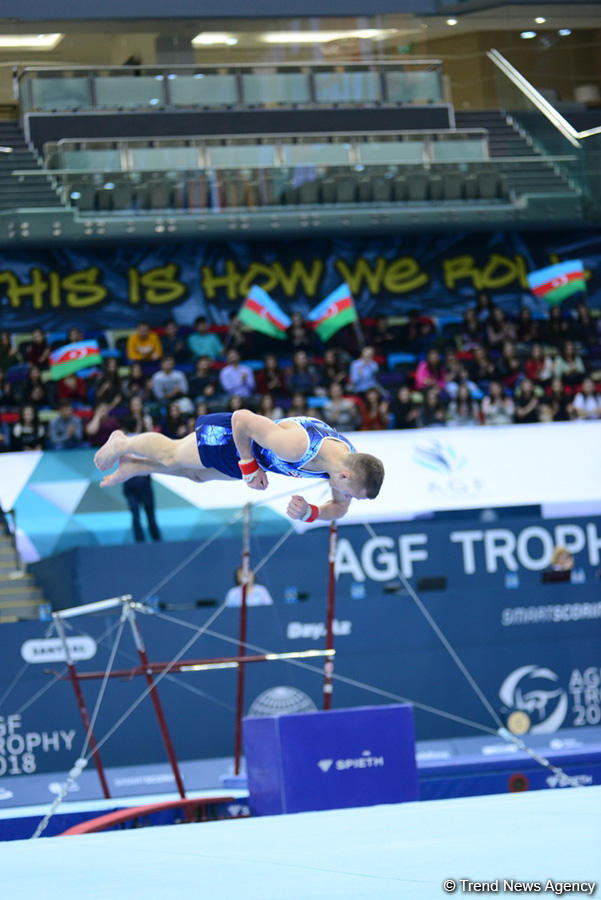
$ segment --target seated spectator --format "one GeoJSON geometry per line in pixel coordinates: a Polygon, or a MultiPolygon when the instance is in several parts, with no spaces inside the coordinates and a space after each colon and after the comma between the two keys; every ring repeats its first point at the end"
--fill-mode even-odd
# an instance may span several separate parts
{"type": "Polygon", "coordinates": [[[98,403],[95,408],[92,417],[85,425],[84,432],[89,443],[94,447],[100,447],[107,441],[111,433],[121,427],[120,421],[112,412],[108,404],[104,403],[98,403]]]}
{"type": "Polygon", "coordinates": [[[417,354],[426,353],[428,349],[436,338],[436,333],[433,321],[431,318],[421,315],[419,309],[411,309],[408,313],[408,322],[401,329],[400,333],[399,344],[405,352],[417,354]]]}
{"type": "Polygon", "coordinates": [[[219,372],[219,379],[223,392],[229,397],[235,394],[240,397],[247,398],[251,396],[255,390],[255,382],[253,372],[248,366],[241,364],[239,351],[231,348],[227,353],[227,365],[219,372]]]}
{"type": "Polygon", "coordinates": [[[472,361],[468,369],[471,381],[479,385],[482,390],[486,390],[491,380],[497,380],[498,376],[498,370],[494,363],[490,358],[484,347],[477,347],[473,349],[472,357],[472,361]]]}
{"type": "Polygon", "coordinates": [[[35,366],[41,369],[47,368],[50,351],[50,347],[44,332],[41,328],[35,328],[32,333],[32,340],[26,352],[26,360],[30,365],[35,366]]]}
{"type": "Polygon", "coordinates": [[[353,431],[359,428],[361,417],[357,404],[352,398],[345,396],[341,385],[337,381],[330,384],[328,394],[329,398],[327,402],[320,412],[320,416],[328,424],[337,430],[342,431],[353,431]]]}
{"type": "Polygon", "coordinates": [[[443,393],[436,385],[427,389],[424,396],[424,400],[420,408],[418,423],[419,427],[423,427],[442,426],[446,425],[446,410],[443,393]]]}
{"type": "Polygon", "coordinates": [[[432,387],[436,387],[441,390],[445,388],[446,382],[445,377],[446,373],[442,364],[439,351],[433,347],[428,350],[425,360],[421,360],[418,364],[415,373],[415,388],[420,391],[427,390],[432,387]]]}
{"type": "Polygon", "coordinates": [[[208,403],[214,400],[217,394],[218,380],[217,374],[212,368],[212,360],[207,356],[201,356],[196,360],[194,373],[190,378],[188,382],[188,392],[191,398],[196,402],[203,399],[208,403]]]}
{"type": "Polygon", "coordinates": [[[519,312],[516,334],[516,339],[518,343],[529,345],[534,342],[540,341],[541,333],[540,323],[532,318],[531,310],[524,305],[519,312]]]}
{"type": "Polygon", "coordinates": [[[162,344],[159,335],[151,329],[148,322],[142,321],[138,323],[136,331],[127,338],[126,354],[128,361],[155,361],[160,359],[163,354],[162,344]]]}
{"type": "Polygon", "coordinates": [[[522,365],[517,353],[515,345],[507,340],[503,345],[501,358],[497,365],[498,374],[503,386],[509,390],[513,390],[517,382],[522,376],[522,365]]]}
{"type": "Polygon", "coordinates": [[[349,387],[352,392],[361,394],[373,387],[378,387],[377,376],[379,368],[378,364],[374,358],[374,348],[366,345],[361,351],[360,357],[352,361],[350,367],[350,382],[349,387]]]}
{"type": "Polygon", "coordinates": [[[129,373],[127,380],[127,385],[126,394],[128,398],[139,395],[144,402],[150,397],[150,379],[144,373],[142,366],[139,362],[135,362],[130,366],[129,373]]]}
{"type": "Polygon", "coordinates": [[[66,343],[73,343],[80,342],[84,339],[82,330],[76,326],[71,326],[68,331],[66,343]]]}
{"type": "Polygon", "coordinates": [[[552,360],[545,354],[541,345],[535,342],[531,348],[529,357],[525,363],[524,368],[526,376],[535,384],[544,385],[551,379],[553,372],[553,367],[552,360]]]}
{"type": "Polygon", "coordinates": [[[22,360],[19,352],[9,331],[3,329],[0,333],[0,371],[4,372],[9,368],[20,363],[22,360]]]}
{"type": "Polygon", "coordinates": [[[178,399],[184,397],[188,394],[188,383],[185,374],[175,368],[175,359],[171,356],[164,356],[161,361],[160,370],[153,375],[151,379],[151,386],[153,395],[155,399],[162,403],[178,399]]]}
{"type": "Polygon", "coordinates": [[[37,450],[43,450],[45,442],[45,428],[43,424],[39,422],[37,410],[32,404],[26,404],[20,408],[19,417],[19,421],[13,425],[11,432],[11,451],[37,450]]]}
{"type": "Polygon", "coordinates": [[[386,316],[378,316],[377,318],[370,337],[370,343],[374,348],[377,355],[385,356],[389,353],[395,351],[398,346],[398,336],[394,329],[390,326],[386,316]]]}
{"type": "Polygon", "coordinates": [[[480,323],[485,323],[489,320],[493,306],[487,291],[479,290],[474,310],[477,318],[480,323]]]}
{"type": "Polygon", "coordinates": [[[529,424],[539,421],[539,414],[540,398],[536,393],[532,381],[528,378],[523,378],[514,394],[514,420],[516,424],[529,424]]]}
{"type": "Polygon", "coordinates": [[[7,379],[3,370],[0,367],[0,410],[5,410],[16,404],[13,395],[12,387],[10,383],[7,379]]]}
{"type": "Polygon", "coordinates": [[[589,377],[584,377],[580,390],[575,396],[573,402],[573,407],[576,418],[589,420],[601,418],[601,398],[595,392],[595,386],[593,380],[589,377]]]}
{"type": "Polygon", "coordinates": [[[282,408],[276,405],[272,394],[268,393],[263,395],[262,395],[257,408],[257,413],[266,417],[274,421],[284,418],[284,413],[282,408]]]}
{"type": "Polygon", "coordinates": [[[161,421],[160,426],[160,430],[163,435],[174,440],[184,437],[188,432],[188,424],[176,401],[171,401],[168,405],[166,415],[161,421]]]}
{"type": "Polygon", "coordinates": [[[5,452],[9,452],[11,448],[11,430],[7,424],[1,421],[0,422],[0,453],[5,452]]]}
{"type": "Polygon", "coordinates": [[[294,311],[291,316],[291,324],[287,332],[288,347],[294,352],[299,350],[303,350],[307,353],[311,353],[315,348],[317,343],[314,332],[305,323],[300,313],[294,311]]]}
{"type": "Polygon", "coordinates": [[[572,326],[572,338],[579,343],[582,348],[589,350],[597,343],[598,339],[597,324],[592,318],[588,306],[584,303],[578,303],[576,320],[572,326]]]}
{"type": "Polygon", "coordinates": [[[188,336],[187,343],[190,353],[195,359],[199,357],[207,357],[213,361],[223,353],[223,346],[221,341],[217,334],[210,332],[208,322],[206,316],[200,316],[195,319],[194,327],[194,331],[188,336]]]}
{"type": "Polygon", "coordinates": [[[484,342],[484,325],[478,319],[474,308],[467,308],[463,315],[463,320],[462,329],[457,339],[459,349],[464,352],[473,351],[476,347],[480,347],[484,342]]]}
{"type": "Polygon", "coordinates": [[[51,420],[49,424],[48,431],[49,440],[52,447],[57,450],[74,449],[82,446],[83,442],[83,429],[81,419],[74,415],[72,405],[68,399],[62,399],[58,405],[58,416],[51,420]]]}
{"type": "Polygon", "coordinates": [[[550,344],[556,347],[561,347],[565,341],[571,339],[571,329],[569,320],[563,314],[561,305],[556,305],[550,308],[548,318],[543,324],[541,330],[542,336],[546,343],[550,344]]]}
{"type": "Polygon", "coordinates": [[[289,417],[308,416],[310,413],[305,395],[299,392],[297,392],[292,395],[290,408],[287,412],[287,416],[289,417]]]}
{"type": "MultiPolygon", "coordinates": [[[[247,584],[246,600],[246,604],[250,606],[273,605],[273,599],[265,586],[255,583],[255,577],[253,572],[249,572],[247,584]]],[[[240,607],[242,602],[242,566],[235,571],[235,586],[230,588],[226,594],[225,603],[226,607],[240,607]]]]}
{"type": "Polygon", "coordinates": [[[487,394],[481,401],[481,410],[485,425],[505,425],[513,422],[514,408],[513,400],[505,394],[502,385],[497,381],[492,381],[489,386],[487,394]]]}
{"type": "Polygon", "coordinates": [[[486,341],[488,346],[491,351],[500,351],[506,341],[515,341],[516,335],[516,329],[514,324],[508,320],[504,311],[501,307],[494,305],[486,322],[486,341]]]}
{"type": "Polygon", "coordinates": [[[364,394],[363,406],[361,413],[361,419],[360,430],[383,430],[389,427],[390,418],[389,407],[388,403],[382,397],[378,388],[371,388],[364,394]]]}
{"type": "Polygon", "coordinates": [[[57,381],[56,394],[58,401],[67,400],[73,407],[78,408],[87,405],[87,390],[85,381],[76,373],[72,373],[57,381]]]}
{"type": "Polygon", "coordinates": [[[551,421],[569,421],[575,417],[572,403],[570,398],[565,392],[561,378],[554,376],[551,380],[548,390],[547,401],[551,411],[551,421]]]}
{"type": "Polygon", "coordinates": [[[123,388],[119,372],[119,360],[115,357],[108,357],[105,362],[103,371],[100,375],[96,383],[94,395],[96,403],[100,402],[104,402],[108,404],[113,408],[120,405],[123,395],[123,388]]]}
{"type": "Polygon", "coordinates": [[[419,404],[414,401],[410,390],[407,385],[401,385],[398,390],[395,400],[392,407],[393,427],[396,429],[403,429],[416,428],[419,420],[419,404]]]}
{"type": "Polygon", "coordinates": [[[284,373],[280,367],[276,354],[265,354],[263,368],[257,371],[255,378],[256,382],[256,388],[259,394],[271,393],[276,397],[281,397],[287,393],[285,377],[284,373]]]}
{"type": "Polygon", "coordinates": [[[447,425],[454,427],[461,427],[479,425],[481,424],[480,415],[480,411],[478,402],[472,398],[471,392],[466,384],[462,384],[458,388],[455,398],[450,401],[447,411],[447,425]]]}
{"type": "Polygon", "coordinates": [[[329,347],[325,349],[323,356],[323,364],[321,368],[321,384],[327,391],[333,383],[339,384],[344,391],[348,381],[348,366],[345,364],[342,352],[338,349],[333,347],[329,347]]]}
{"type": "Polygon", "coordinates": [[[303,350],[298,350],[294,353],[292,366],[287,374],[287,384],[288,390],[291,394],[297,392],[305,394],[307,396],[313,395],[318,387],[320,381],[319,374],[315,366],[310,362],[306,352],[303,350]]]}
{"type": "Polygon", "coordinates": [[[142,399],[140,395],[133,395],[130,399],[128,405],[128,412],[122,421],[122,430],[131,435],[138,434],[154,430],[154,423],[150,414],[145,411],[142,399]]]}
{"type": "Polygon", "coordinates": [[[188,347],[184,338],[180,333],[178,325],[174,319],[170,319],[163,325],[164,333],[161,339],[163,352],[163,356],[170,356],[174,358],[176,364],[180,364],[188,359],[189,355],[188,351],[188,347]]]}
{"type": "Polygon", "coordinates": [[[19,402],[31,404],[38,408],[48,405],[49,401],[47,388],[41,377],[41,369],[36,365],[32,365],[30,368],[26,378],[20,388],[19,395],[19,402]]]}
{"type": "Polygon", "coordinates": [[[574,386],[580,383],[585,372],[585,367],[582,358],[577,354],[574,342],[570,340],[564,342],[561,353],[553,361],[553,375],[560,377],[565,385],[574,386]]]}
{"type": "Polygon", "coordinates": [[[445,351],[444,372],[444,391],[446,395],[452,399],[456,397],[460,385],[466,385],[471,393],[480,393],[478,386],[472,382],[469,378],[467,369],[463,362],[459,359],[455,350],[450,348],[445,351]]]}

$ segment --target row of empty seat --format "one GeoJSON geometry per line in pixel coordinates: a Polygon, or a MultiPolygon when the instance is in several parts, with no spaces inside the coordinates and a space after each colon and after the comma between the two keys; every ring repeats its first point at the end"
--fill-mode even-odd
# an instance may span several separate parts
{"type": "Polygon", "coordinates": [[[434,169],[410,167],[401,174],[393,168],[387,169],[376,167],[361,170],[337,167],[327,169],[297,170],[292,177],[276,170],[266,170],[252,173],[233,170],[220,172],[218,177],[197,172],[159,173],[128,176],[119,172],[102,179],[97,176],[71,175],[64,187],[65,202],[70,202],[82,212],[90,213],[170,211],[178,213],[235,209],[255,210],[266,207],[368,203],[379,204],[457,201],[479,201],[498,202],[507,201],[509,195],[504,178],[493,166],[463,170],[457,166],[441,166],[434,169]]]}
{"type": "Polygon", "coordinates": [[[352,66],[334,70],[331,66],[300,68],[296,71],[280,70],[257,71],[251,67],[241,67],[228,71],[206,68],[188,69],[177,67],[160,70],[117,68],[103,72],[77,69],[62,71],[26,69],[20,79],[20,101],[24,112],[56,110],[186,108],[249,108],[272,106],[309,106],[313,105],[439,103],[443,102],[440,64],[436,61],[424,61],[418,64],[398,64],[394,66],[352,66]]]}

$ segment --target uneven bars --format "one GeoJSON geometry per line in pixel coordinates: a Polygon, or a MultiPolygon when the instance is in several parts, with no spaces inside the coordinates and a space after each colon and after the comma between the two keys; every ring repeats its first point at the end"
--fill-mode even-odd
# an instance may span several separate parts
{"type": "Polygon", "coordinates": [[[117,597],[111,598],[61,610],[53,611],[52,616],[56,618],[64,619],[101,611],[113,608],[121,605],[124,603],[132,600],[132,595],[127,594],[117,597]]]}

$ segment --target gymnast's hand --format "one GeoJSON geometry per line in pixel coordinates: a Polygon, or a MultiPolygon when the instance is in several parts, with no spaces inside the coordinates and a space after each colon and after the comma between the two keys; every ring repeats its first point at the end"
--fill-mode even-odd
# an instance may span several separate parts
{"type": "Polygon", "coordinates": [[[261,469],[259,469],[251,480],[247,482],[248,487],[252,489],[259,490],[265,490],[268,486],[268,481],[267,474],[261,469]]]}
{"type": "Polygon", "coordinates": [[[308,509],[309,505],[305,499],[298,495],[293,495],[290,500],[287,509],[287,515],[293,519],[302,520],[308,509]]]}

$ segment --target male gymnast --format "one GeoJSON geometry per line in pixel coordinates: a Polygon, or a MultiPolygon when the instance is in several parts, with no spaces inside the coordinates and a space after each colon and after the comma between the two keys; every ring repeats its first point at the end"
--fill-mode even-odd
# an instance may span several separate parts
{"type": "Polygon", "coordinates": [[[291,476],[329,479],[333,497],[319,507],[309,503],[300,495],[292,495],[286,511],[291,518],[305,521],[338,519],[347,512],[351,499],[373,499],[378,495],[384,475],[383,463],[372,454],[358,453],[348,439],[320,420],[307,416],[283,419],[276,422],[245,409],[232,413],[215,413],[198,417],[195,432],[175,441],[153,431],[130,436],[115,430],[94,457],[95,467],[106,472],[118,463],[117,469],[102,479],[101,486],[113,486],[137,475],[156,473],[176,475],[200,482],[241,479],[253,490],[266,490],[269,471],[291,476]]]}

